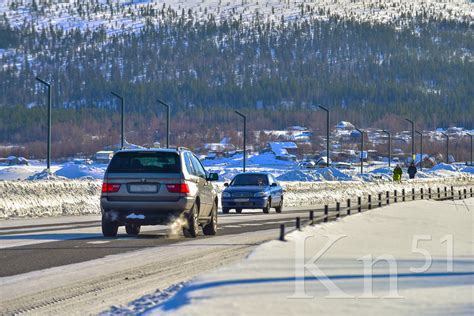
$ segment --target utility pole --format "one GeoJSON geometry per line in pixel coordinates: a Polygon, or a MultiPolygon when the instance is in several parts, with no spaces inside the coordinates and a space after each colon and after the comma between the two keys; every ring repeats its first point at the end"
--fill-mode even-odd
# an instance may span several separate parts
{"type": "Polygon", "coordinates": [[[473,161],[473,135],[471,134],[467,134],[470,138],[470,165],[473,166],[474,166],[473,161]]]}
{"type": "Polygon", "coordinates": [[[418,131],[414,131],[419,135],[420,135],[420,158],[421,156],[420,161],[420,171],[422,170],[423,158],[423,136],[422,132],[418,131]]]}
{"type": "Polygon", "coordinates": [[[446,162],[447,164],[451,163],[449,161],[449,135],[443,132],[440,133],[443,134],[446,138],[446,162]]]}
{"type": "Polygon", "coordinates": [[[34,78],[39,82],[46,86],[48,89],[48,101],[47,122],[47,171],[50,172],[51,162],[51,134],[52,124],[51,107],[52,109],[51,100],[51,84],[43,80],[38,77],[34,78]]]}
{"type": "Polygon", "coordinates": [[[364,131],[360,130],[362,129],[355,128],[355,130],[356,130],[360,133],[361,137],[361,145],[360,154],[361,174],[363,174],[363,163],[364,145],[364,131]]]}
{"type": "Polygon", "coordinates": [[[407,120],[411,125],[411,132],[412,150],[411,148],[412,154],[412,161],[415,161],[415,125],[414,121],[410,120],[411,119],[406,118],[406,122],[407,120]]]}
{"type": "Polygon", "coordinates": [[[124,98],[118,94],[114,92],[112,92],[110,93],[119,99],[120,99],[121,103],[121,149],[125,148],[124,147],[124,98]]]}
{"type": "Polygon", "coordinates": [[[327,167],[331,166],[330,165],[330,121],[330,116],[329,111],[327,108],[320,105],[318,107],[326,112],[326,143],[327,163],[327,167]]]}
{"type": "Polygon", "coordinates": [[[246,115],[243,114],[238,111],[235,111],[236,114],[243,118],[243,157],[243,172],[247,171],[246,170],[246,158],[247,154],[246,145],[246,115]]]}
{"type": "Polygon", "coordinates": [[[156,100],[161,104],[166,107],[167,111],[166,136],[166,148],[169,148],[170,130],[170,106],[164,102],[158,99],[156,100]]]}
{"type": "Polygon", "coordinates": [[[388,163],[389,169],[391,166],[392,155],[391,144],[392,146],[391,134],[390,132],[386,130],[383,130],[381,131],[388,135],[388,163]]]}

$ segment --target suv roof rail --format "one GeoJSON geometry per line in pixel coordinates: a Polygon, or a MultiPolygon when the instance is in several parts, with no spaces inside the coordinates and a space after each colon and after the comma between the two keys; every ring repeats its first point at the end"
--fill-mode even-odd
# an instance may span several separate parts
{"type": "Polygon", "coordinates": [[[169,146],[169,148],[162,148],[165,149],[174,149],[178,151],[188,150],[189,151],[190,149],[186,147],[180,146],[169,146]]]}

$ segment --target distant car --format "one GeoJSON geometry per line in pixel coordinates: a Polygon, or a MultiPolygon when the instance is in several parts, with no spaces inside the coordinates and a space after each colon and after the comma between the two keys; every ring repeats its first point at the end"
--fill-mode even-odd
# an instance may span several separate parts
{"type": "Polygon", "coordinates": [[[281,213],[283,205],[283,192],[282,188],[271,174],[265,173],[243,173],[235,176],[230,184],[225,183],[226,188],[222,194],[222,210],[224,214],[229,213],[229,209],[235,209],[237,213],[241,213],[243,209],[262,209],[264,213],[269,213],[270,208],[275,207],[277,213],[281,213]]]}
{"type": "Polygon", "coordinates": [[[218,175],[214,173],[207,173],[198,158],[190,150],[180,149],[137,149],[118,151],[113,157],[106,171],[102,187],[101,201],[102,217],[102,231],[104,236],[113,237],[117,235],[119,225],[124,225],[127,233],[131,235],[139,234],[141,225],[152,225],[168,223],[172,220],[183,216],[186,222],[183,228],[183,232],[186,237],[197,237],[200,225],[205,235],[215,235],[217,231],[217,209],[218,201],[217,194],[211,182],[218,180],[218,175]]]}

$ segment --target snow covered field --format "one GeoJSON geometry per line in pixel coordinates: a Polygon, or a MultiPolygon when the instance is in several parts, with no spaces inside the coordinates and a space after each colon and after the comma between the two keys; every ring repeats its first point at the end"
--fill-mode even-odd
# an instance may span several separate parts
{"type": "Polygon", "coordinates": [[[175,286],[161,296],[145,296],[127,307],[132,311],[141,305],[158,305],[149,311],[145,315],[169,315],[223,314],[244,315],[304,315],[315,314],[338,315],[356,314],[393,315],[459,315],[472,313],[473,305],[472,299],[474,282],[474,253],[472,241],[474,198],[462,201],[420,201],[398,204],[344,218],[338,221],[306,228],[302,233],[297,231],[287,235],[287,242],[272,241],[258,247],[251,255],[237,263],[203,275],[188,284],[175,286]],[[372,265],[374,270],[364,269],[364,259],[368,268],[371,260],[386,258],[372,265]],[[329,291],[330,284],[336,287],[329,291]]]}

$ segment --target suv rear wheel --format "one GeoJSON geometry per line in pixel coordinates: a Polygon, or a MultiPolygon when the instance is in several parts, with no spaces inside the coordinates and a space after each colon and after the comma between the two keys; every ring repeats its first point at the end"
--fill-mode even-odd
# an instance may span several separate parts
{"type": "Polygon", "coordinates": [[[115,222],[108,220],[103,214],[102,216],[102,232],[104,237],[117,237],[118,227],[119,226],[117,222],[115,222]]]}
{"type": "Polygon", "coordinates": [[[140,225],[132,224],[126,224],[125,227],[126,233],[129,235],[138,235],[140,231],[141,226],[140,225]]]}
{"type": "Polygon", "coordinates": [[[195,202],[188,215],[187,222],[187,226],[183,228],[183,232],[184,236],[189,238],[193,238],[197,237],[199,231],[198,212],[198,207],[195,202]]]}
{"type": "Polygon", "coordinates": [[[203,233],[206,235],[216,235],[217,231],[217,205],[218,204],[214,203],[211,213],[211,218],[210,223],[203,227],[203,233]]]}

